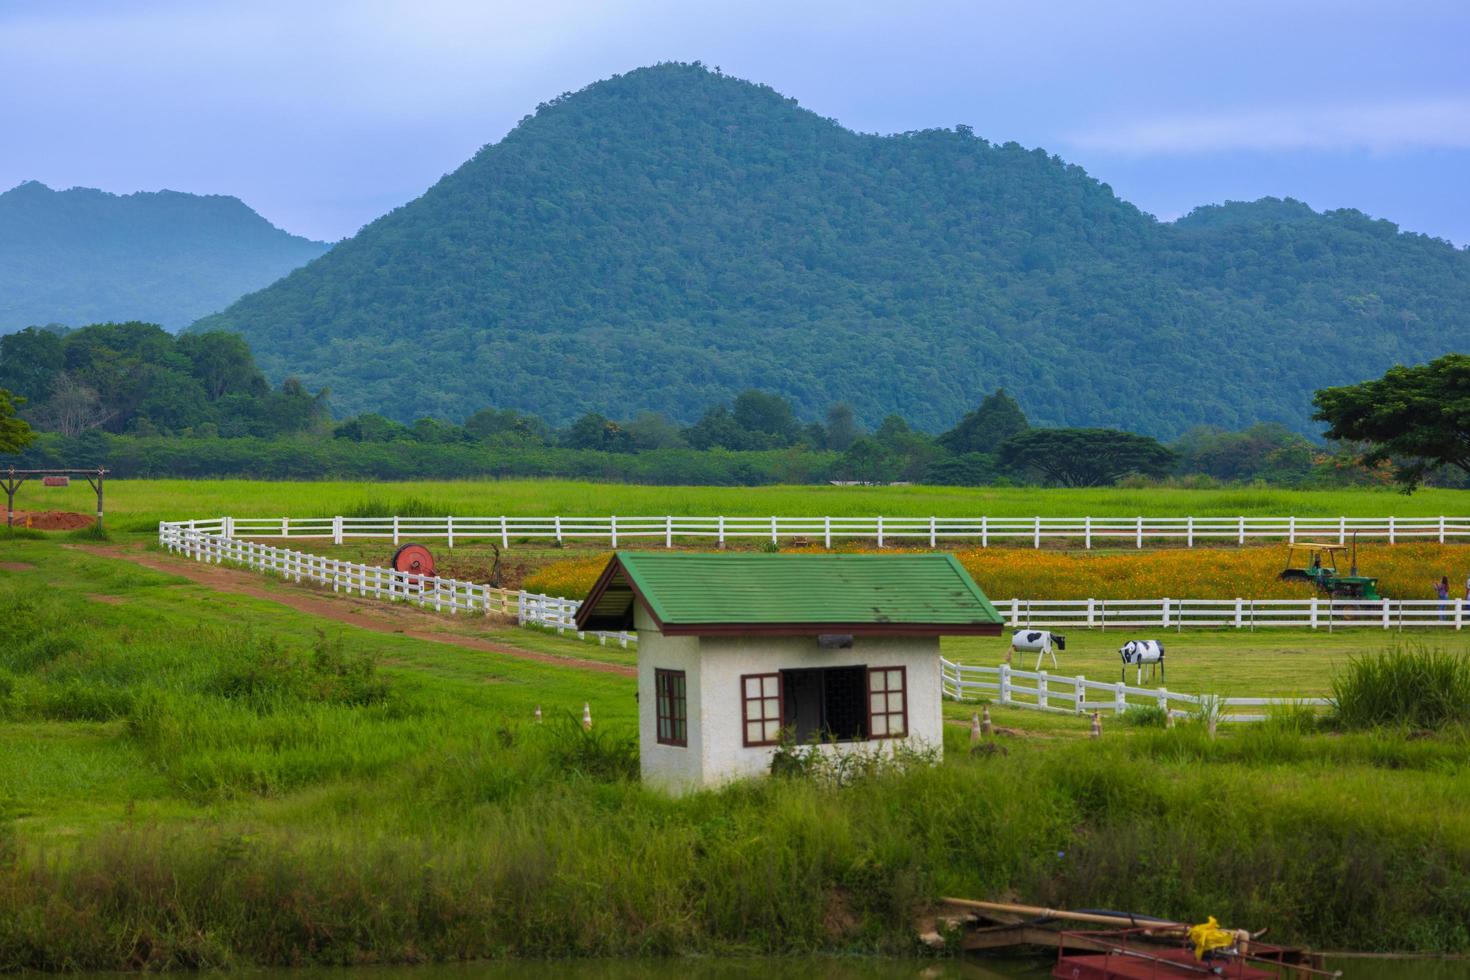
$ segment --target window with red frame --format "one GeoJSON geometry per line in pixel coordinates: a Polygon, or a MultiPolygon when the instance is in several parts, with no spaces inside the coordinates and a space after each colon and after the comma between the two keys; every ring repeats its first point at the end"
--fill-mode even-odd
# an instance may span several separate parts
{"type": "Polygon", "coordinates": [[[742,675],[743,731],[743,744],[748,747],[778,744],[782,725],[781,696],[781,677],[779,673],[742,675]]]}
{"type": "Polygon", "coordinates": [[[908,733],[906,694],[906,667],[880,667],[868,669],[869,713],[869,738],[905,737],[908,733]]]}
{"type": "Polygon", "coordinates": [[[687,745],[687,716],[686,675],[684,671],[656,669],[654,678],[657,724],[657,743],[682,747],[687,745]]]}

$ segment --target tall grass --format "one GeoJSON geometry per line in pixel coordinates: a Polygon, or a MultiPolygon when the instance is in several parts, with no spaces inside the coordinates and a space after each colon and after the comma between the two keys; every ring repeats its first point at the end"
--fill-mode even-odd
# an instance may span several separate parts
{"type": "Polygon", "coordinates": [[[1407,739],[1390,730],[1319,736],[1288,718],[1209,739],[1201,727],[1117,729],[1100,741],[1007,739],[1008,753],[969,754],[964,729],[951,725],[941,764],[867,767],[842,778],[761,779],[671,799],[638,781],[632,681],[354,630],[317,637],[313,619],[260,601],[180,603],[194,587],[30,541],[19,555],[38,566],[0,584],[0,834],[0,969],[125,969],[447,960],[487,957],[701,953],[914,952],[913,923],[941,895],[1010,895],[1042,904],[1115,907],[1196,920],[1207,913],[1293,941],[1356,948],[1470,950],[1470,748],[1462,738],[1407,739]],[[595,703],[591,732],[565,711],[587,697],[595,703]],[[84,692],[99,699],[74,719],[57,706],[84,692]],[[91,601],[98,587],[117,590],[121,605],[91,601]]]}
{"type": "Polygon", "coordinates": [[[1331,699],[1336,717],[1344,727],[1357,729],[1390,726],[1437,730],[1454,725],[1470,725],[1470,657],[1420,645],[1393,650],[1382,650],[1351,658],[1345,669],[1333,677],[1331,699]]]}

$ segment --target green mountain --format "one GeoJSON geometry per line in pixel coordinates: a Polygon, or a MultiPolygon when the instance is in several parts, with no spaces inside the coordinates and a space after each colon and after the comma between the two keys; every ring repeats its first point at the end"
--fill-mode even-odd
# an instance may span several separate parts
{"type": "Polygon", "coordinates": [[[988,143],[964,127],[883,137],[853,133],[764,87],[685,64],[634,70],[552,101],[411,203],[382,217],[320,259],[199,325],[244,333],[268,375],[330,386],[338,410],[458,418],[487,405],[530,411],[560,423],[589,410],[620,418],[651,408],[688,422],[712,402],[752,386],[781,392],[808,418],[843,400],[871,425],[892,411],[933,430],[945,429],[994,388],[1004,386],[1039,424],[1121,427],[1169,437],[1200,423],[1234,428],[1269,420],[1307,429],[1312,389],[1374,376],[1396,361],[1420,361],[1470,341],[1470,253],[1350,211],[1319,214],[1296,202],[1271,201],[1206,208],[1175,224],[1159,223],[1078,168],[1042,151],[988,143]]]}
{"type": "Polygon", "coordinates": [[[26,182],[0,195],[0,333],[33,324],[144,320],[179,329],[323,254],[331,246],[288,234],[272,225],[236,198],[167,192],[115,195],[84,187],[57,192],[38,182],[26,182]]]}

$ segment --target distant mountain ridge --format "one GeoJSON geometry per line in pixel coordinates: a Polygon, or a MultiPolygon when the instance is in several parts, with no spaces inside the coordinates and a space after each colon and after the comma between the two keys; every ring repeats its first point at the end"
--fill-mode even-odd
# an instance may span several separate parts
{"type": "Polygon", "coordinates": [[[31,180],[0,194],[0,332],[53,321],[75,326],[93,322],[143,320],[178,329],[225,306],[324,253],[331,245],[295,236],[275,227],[235,197],[162,191],[117,195],[85,187],[58,191],[31,180]]]}
{"type": "Polygon", "coordinates": [[[380,218],[316,262],[198,324],[244,333],[268,375],[330,386],[338,410],[458,419],[486,404],[534,412],[560,424],[588,410],[623,418],[649,408],[688,422],[709,404],[751,386],[779,391],[810,419],[838,400],[850,402],[869,425],[893,411],[933,430],[946,428],[996,386],[1012,392],[1035,423],[1124,427],[1168,438],[1200,423],[1234,427],[1274,420],[1308,431],[1312,389],[1374,376],[1396,361],[1420,361],[1470,342],[1470,253],[1351,211],[1318,214],[1299,202],[1273,200],[1202,208],[1174,224],[1157,222],[1072,164],[1017,144],[992,145],[964,127],[883,137],[854,133],[761,86],[688,65],[668,64],[629,72],[552,101],[412,202],[380,218]]]}

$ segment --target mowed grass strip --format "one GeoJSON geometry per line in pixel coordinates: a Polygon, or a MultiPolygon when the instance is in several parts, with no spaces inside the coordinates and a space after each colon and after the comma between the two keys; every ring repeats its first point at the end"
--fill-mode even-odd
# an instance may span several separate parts
{"type": "MultiPolygon", "coordinates": [[[[458,516],[662,516],[957,516],[1266,516],[1452,516],[1466,513],[1463,491],[1429,489],[1407,496],[1383,488],[1310,491],[1246,488],[1212,490],[1100,488],[1095,489],[779,486],[753,487],[642,486],[557,480],[417,481],[410,482],[111,479],[106,484],[106,504],[115,528],[148,531],[160,521],[228,515],[240,517],[317,517],[341,514],[454,514],[458,516]]],[[[22,509],[93,512],[96,498],[83,482],[61,490],[26,484],[16,503],[22,509]]]]}

